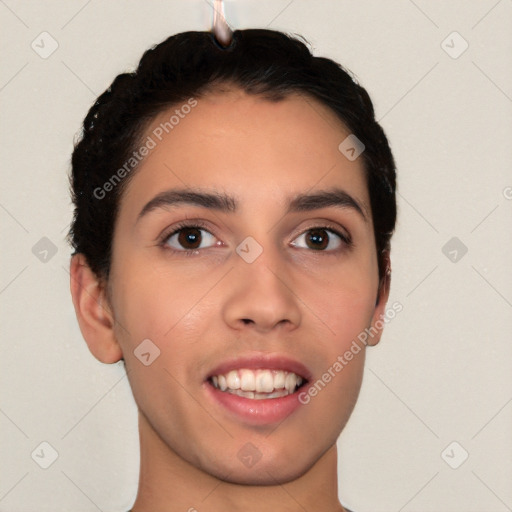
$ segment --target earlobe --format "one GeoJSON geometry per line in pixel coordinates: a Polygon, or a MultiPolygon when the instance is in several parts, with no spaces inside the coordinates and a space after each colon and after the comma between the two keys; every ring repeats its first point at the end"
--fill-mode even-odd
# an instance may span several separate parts
{"type": "Polygon", "coordinates": [[[121,348],[115,337],[113,313],[107,299],[105,285],[98,278],[90,268],[83,253],[72,256],[70,268],[70,289],[77,318],[82,334],[92,354],[101,362],[110,364],[119,361],[123,356],[121,348]]]}

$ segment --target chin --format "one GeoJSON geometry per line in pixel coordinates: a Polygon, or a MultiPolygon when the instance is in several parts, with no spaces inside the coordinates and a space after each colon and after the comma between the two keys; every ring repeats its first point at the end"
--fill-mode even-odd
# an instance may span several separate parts
{"type": "Polygon", "coordinates": [[[313,453],[307,454],[302,451],[297,450],[293,457],[279,453],[267,454],[263,453],[259,459],[255,458],[243,462],[235,454],[234,458],[215,460],[211,458],[203,461],[202,470],[223,481],[230,483],[242,485],[257,485],[262,486],[284,484],[298,479],[311,469],[321,456],[321,454],[317,456],[313,453]]]}
{"type": "MultiPolygon", "coordinates": [[[[218,470],[213,474],[216,478],[232,484],[245,485],[270,486],[286,484],[299,478],[307,472],[309,468],[307,467],[298,470],[295,466],[291,472],[291,467],[278,467],[270,465],[258,464],[251,468],[246,468],[240,469],[239,467],[231,468],[231,473],[224,477],[218,473],[218,470]]],[[[315,461],[313,461],[312,466],[315,461]]]]}

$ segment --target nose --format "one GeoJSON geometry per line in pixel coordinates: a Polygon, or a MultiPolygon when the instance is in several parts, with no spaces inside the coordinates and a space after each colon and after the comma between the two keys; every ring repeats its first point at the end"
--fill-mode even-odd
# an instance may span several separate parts
{"type": "Polygon", "coordinates": [[[289,268],[286,263],[281,260],[277,252],[273,253],[269,250],[265,250],[253,263],[248,263],[235,254],[235,268],[229,275],[229,282],[222,311],[225,322],[232,328],[237,330],[250,329],[260,333],[265,333],[277,329],[283,329],[290,332],[295,329],[301,324],[301,311],[299,307],[300,300],[294,292],[289,268]]]}

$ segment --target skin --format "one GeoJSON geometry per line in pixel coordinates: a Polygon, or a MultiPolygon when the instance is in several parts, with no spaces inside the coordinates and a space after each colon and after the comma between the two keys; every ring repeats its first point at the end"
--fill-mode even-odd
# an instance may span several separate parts
{"type": "MultiPolygon", "coordinates": [[[[336,441],[356,403],[363,375],[365,349],[361,350],[311,402],[298,408],[281,423],[258,426],[247,424],[210,400],[204,390],[206,374],[225,359],[254,354],[284,354],[305,363],[317,380],[349,347],[358,334],[373,325],[384,314],[389,292],[389,277],[379,283],[376,249],[362,158],[350,162],[337,148],[349,132],[329,109],[312,99],[293,94],[280,102],[273,102],[233,89],[199,98],[197,105],[142,162],[122,196],[114,234],[111,272],[107,283],[95,276],[81,254],[71,260],[71,290],[80,328],[92,354],[103,363],[114,363],[124,358],[130,384],[138,407],[141,454],[140,482],[133,512],[204,510],[211,512],[231,510],[344,511],[338,499],[336,441]],[[186,188],[228,193],[240,201],[237,213],[220,212],[185,204],[153,210],[137,220],[144,205],[163,190],[186,188]],[[297,194],[317,192],[332,187],[342,188],[362,205],[367,221],[352,208],[327,207],[313,211],[286,214],[288,201],[297,194]],[[176,237],[160,243],[159,236],[185,219],[200,219],[208,224],[197,253],[186,256],[176,237]],[[346,248],[336,235],[324,231],[330,242],[322,251],[307,243],[309,230],[327,225],[350,235],[354,246],[346,248]],[[249,235],[264,249],[254,263],[247,264],[234,250],[249,235]],[[144,366],[133,353],[143,339],[149,339],[162,351],[150,366],[144,366]],[[249,441],[261,452],[261,459],[250,468],[242,464],[236,453],[249,441]]],[[[145,135],[170,117],[175,107],[156,118],[145,135]]],[[[381,332],[368,341],[376,345],[381,332]]]]}

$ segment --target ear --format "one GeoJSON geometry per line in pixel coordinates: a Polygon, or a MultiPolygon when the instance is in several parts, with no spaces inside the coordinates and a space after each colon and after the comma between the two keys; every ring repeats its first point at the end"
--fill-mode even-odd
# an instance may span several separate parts
{"type": "Polygon", "coordinates": [[[385,324],[383,320],[386,310],[386,305],[389,297],[391,276],[391,264],[389,251],[385,251],[384,257],[385,265],[384,264],[385,271],[379,282],[379,286],[376,304],[369,330],[373,335],[368,337],[368,345],[373,346],[379,342],[382,335],[383,329],[385,324]]]}
{"type": "Polygon", "coordinates": [[[124,356],[114,333],[114,317],[106,296],[106,284],[100,281],[96,275],[90,268],[83,254],[76,254],[72,256],[70,268],[70,289],[77,318],[81,332],[91,352],[100,362],[112,364],[118,361],[124,356]]]}

